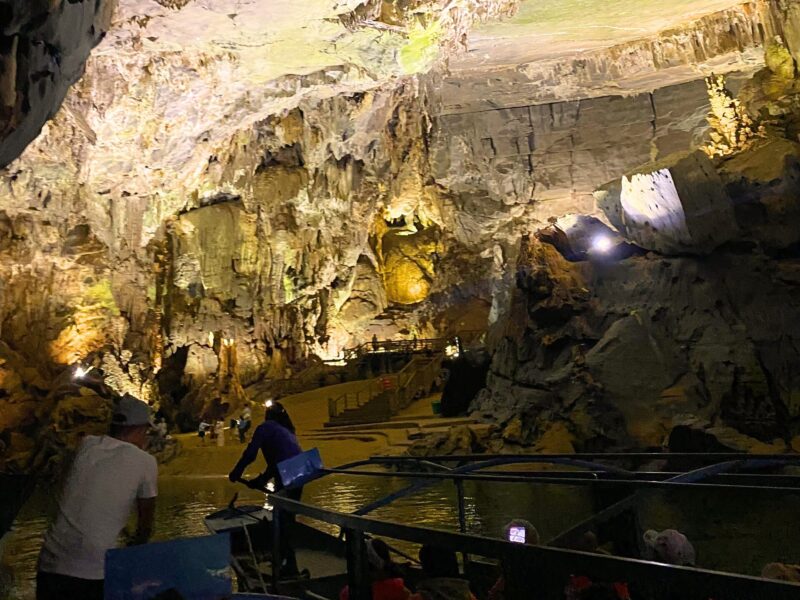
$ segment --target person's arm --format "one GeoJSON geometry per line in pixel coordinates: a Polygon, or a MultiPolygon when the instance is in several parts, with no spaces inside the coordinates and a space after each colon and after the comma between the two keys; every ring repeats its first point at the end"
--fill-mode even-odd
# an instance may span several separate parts
{"type": "Polygon", "coordinates": [[[137,526],[136,533],[131,543],[135,545],[147,543],[152,535],[154,525],[156,497],[150,498],[137,498],[137,526]]]}
{"type": "Polygon", "coordinates": [[[135,536],[128,543],[133,545],[146,543],[152,535],[154,527],[156,498],[157,494],[157,483],[158,467],[155,459],[152,455],[147,455],[147,463],[137,491],[136,503],[137,517],[137,524],[135,536]]]}
{"type": "Polygon", "coordinates": [[[247,466],[253,462],[257,458],[259,450],[262,446],[265,439],[265,431],[263,427],[259,426],[254,432],[250,442],[243,452],[240,459],[228,476],[231,482],[235,482],[240,480],[247,466]]]}

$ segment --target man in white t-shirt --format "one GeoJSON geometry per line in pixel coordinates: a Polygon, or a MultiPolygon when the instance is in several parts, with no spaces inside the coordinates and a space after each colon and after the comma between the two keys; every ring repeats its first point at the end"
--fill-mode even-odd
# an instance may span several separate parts
{"type": "Polygon", "coordinates": [[[157,489],[157,464],[155,458],[143,450],[146,443],[150,418],[148,405],[128,394],[120,399],[115,410],[109,436],[87,436],[80,445],[60,499],[57,517],[45,535],[44,542],[39,558],[37,578],[37,600],[75,599],[90,600],[103,598],[105,552],[115,546],[132,510],[137,509],[137,530],[131,543],[145,543],[152,533],[157,489]]]}

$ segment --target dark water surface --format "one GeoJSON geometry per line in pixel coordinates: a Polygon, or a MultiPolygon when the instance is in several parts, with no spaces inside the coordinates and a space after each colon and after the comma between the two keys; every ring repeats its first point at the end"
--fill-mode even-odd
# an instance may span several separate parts
{"type": "MultiPolygon", "coordinates": [[[[701,491],[649,491],[639,518],[643,527],[657,529],[672,527],[683,531],[695,545],[700,567],[757,574],[765,562],[778,561],[797,562],[800,558],[800,495],[733,491],[712,494],[701,491]]],[[[592,515],[597,507],[590,487],[468,482],[465,486],[468,532],[496,536],[511,518],[523,518],[533,522],[544,541],[592,515]]],[[[225,477],[161,477],[158,500],[156,540],[207,534],[202,517],[227,505],[235,491],[240,491],[239,504],[261,504],[264,495],[229,483],[225,477]]],[[[13,530],[4,544],[5,598],[16,600],[33,599],[36,560],[45,528],[54,506],[54,492],[41,489],[21,511],[13,530]]],[[[305,486],[304,500],[334,510],[350,512],[407,485],[409,481],[397,477],[381,478],[334,475],[305,486]]],[[[455,486],[450,482],[443,482],[373,513],[377,517],[409,524],[457,530],[458,522],[455,486]]],[[[416,548],[400,543],[399,547],[414,553],[416,548]]]]}

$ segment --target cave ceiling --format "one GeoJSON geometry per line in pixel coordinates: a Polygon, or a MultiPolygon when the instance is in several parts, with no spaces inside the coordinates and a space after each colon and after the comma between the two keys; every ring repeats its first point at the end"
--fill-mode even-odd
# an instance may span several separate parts
{"type": "Polygon", "coordinates": [[[374,336],[425,338],[486,329],[512,305],[522,238],[564,214],[599,215],[592,191],[637,167],[702,145],[708,134],[709,97],[704,78],[712,72],[725,76],[732,90],[746,89],[764,66],[764,45],[777,34],[786,34],[785,66],[800,56],[800,0],[672,0],[400,0],[0,0],[0,402],[14,406],[0,426],[16,431],[41,423],[40,403],[70,366],[85,362],[102,369],[111,388],[155,398],[160,391],[179,401],[184,385],[200,389],[225,370],[220,338],[234,348],[241,385],[284,376],[310,355],[331,359],[374,336]]]}
{"type": "MultiPolygon", "coordinates": [[[[376,217],[383,214],[409,228],[436,226],[446,242],[435,241],[436,253],[464,266],[430,265],[406,265],[420,288],[435,294],[469,277],[504,268],[522,231],[566,210],[592,212],[591,190],[645,159],[692,145],[704,129],[706,100],[702,77],[712,68],[728,73],[761,67],[765,2],[678,0],[665,6],[654,1],[408,0],[402,2],[307,0],[87,0],[71,2],[18,2],[4,31],[2,136],[33,131],[38,118],[43,130],[21,155],[0,172],[0,210],[8,220],[27,218],[33,228],[28,249],[49,265],[63,263],[63,242],[80,226],[109,253],[101,265],[114,271],[113,295],[118,299],[149,280],[154,251],[148,249],[182,213],[227,200],[243,202],[242,224],[258,221],[250,240],[261,260],[244,284],[254,298],[271,306],[312,302],[301,310],[307,338],[323,339],[331,321],[320,303],[340,312],[353,288],[374,276],[364,265],[382,269],[376,217]],[[349,282],[327,296],[327,287],[349,282]]],[[[138,298],[134,312],[146,312],[152,299],[138,298]]],[[[262,307],[263,318],[276,316],[262,307]]]]}
{"type": "Polygon", "coordinates": [[[455,71],[482,67],[491,68],[499,66],[516,65],[577,54],[653,35],[659,31],[686,24],[704,15],[742,4],[742,0],[677,0],[667,3],[657,0],[566,0],[552,1],[522,0],[516,14],[510,18],[478,25],[469,33],[469,50],[451,60],[451,68],[455,71]]]}
{"type": "MultiPolygon", "coordinates": [[[[535,81],[530,65],[569,58],[641,38],[741,3],[733,0],[679,0],[668,5],[650,0],[562,0],[555,2],[500,0],[464,0],[457,2],[376,2],[316,0],[205,0],[119,0],[106,36],[93,51],[82,80],[71,92],[60,117],[86,138],[65,140],[47,128],[27,156],[44,162],[38,176],[61,181],[75,179],[92,190],[134,194],[146,189],[176,194],[203,193],[218,186],[202,177],[208,159],[224,152],[231,140],[260,121],[304,102],[388,86],[446,63],[450,69],[442,91],[445,106],[455,93],[462,102],[494,102],[483,85],[461,86],[460,81],[505,67],[519,72],[507,79],[512,85],[521,71],[535,81]],[[68,145],[73,152],[75,165],[60,159],[68,145]]],[[[584,92],[553,80],[541,82],[534,91],[523,85],[524,94],[564,100],[584,92]]],[[[57,109],[58,95],[41,99],[50,105],[30,116],[33,125],[57,109]]],[[[619,87],[620,72],[612,72],[602,89],[619,87]]],[[[87,41],[62,38],[62,44],[87,46],[87,41]]],[[[651,73],[636,89],[653,86],[651,73]]],[[[519,100],[514,94],[499,103],[513,104],[519,100]]],[[[638,74],[640,65],[634,61],[629,71],[638,74]]],[[[498,98],[509,92],[497,89],[498,98]]]]}

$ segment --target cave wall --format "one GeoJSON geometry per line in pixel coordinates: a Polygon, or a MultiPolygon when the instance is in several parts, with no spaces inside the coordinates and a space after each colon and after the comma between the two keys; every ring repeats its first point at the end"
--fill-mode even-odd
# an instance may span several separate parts
{"type": "Polygon", "coordinates": [[[774,35],[793,36],[791,20],[796,12],[794,0],[750,0],[694,18],[689,16],[677,26],[609,45],[592,43],[591,38],[572,47],[538,45],[535,39],[499,39],[497,44],[531,44],[530,48],[516,52],[524,59],[495,64],[491,50],[486,57],[488,64],[482,64],[482,52],[471,52],[452,60],[452,74],[441,81],[440,92],[442,112],[448,114],[469,113],[536,104],[547,104],[566,98],[576,99],[612,95],[629,95],[696,79],[699,73],[745,71],[758,66],[762,59],[760,48],[774,35]],[[532,55],[531,60],[524,60],[526,53],[532,55]]]}
{"type": "MultiPolygon", "coordinates": [[[[223,340],[235,341],[239,384],[246,385],[262,378],[284,378],[287,367],[301,368],[309,356],[331,357],[377,334],[426,337],[447,333],[462,317],[475,329],[475,313],[488,303],[488,289],[480,283],[490,263],[444,231],[455,215],[442,206],[436,189],[425,181],[423,142],[428,125],[412,80],[407,85],[307,102],[281,116],[266,119],[233,141],[225,154],[211,157],[203,171],[220,183],[217,193],[187,195],[178,210],[153,221],[164,205],[141,194],[107,194],[105,201],[68,186],[50,188],[38,163],[17,162],[4,193],[0,309],[2,404],[26,409],[2,410],[6,433],[32,432],[47,419],[45,406],[66,403],[54,396],[56,381],[72,395],[79,394],[81,381],[69,381],[74,364],[93,365],[105,374],[111,389],[174,403],[177,388],[189,395],[192,408],[206,406],[194,393],[217,394],[223,340]],[[383,315],[392,303],[407,307],[383,315]],[[25,363],[37,365],[36,369],[20,370],[25,363]]],[[[62,148],[85,134],[57,119],[50,126],[62,148]]],[[[72,149],[73,158],[58,167],[78,169],[80,150],[72,149]]],[[[99,424],[101,413],[83,417],[99,424]]]]}
{"type": "Polygon", "coordinates": [[[712,139],[719,139],[722,128],[748,129],[720,153],[713,144],[696,151],[677,153],[636,167],[595,191],[598,206],[616,231],[586,215],[561,219],[522,238],[513,287],[502,315],[491,332],[493,356],[487,386],[472,408],[501,427],[487,448],[512,452],[528,446],[543,450],[570,448],[589,451],[630,448],[657,449],[667,446],[678,451],[730,450],[763,453],[800,449],[800,406],[796,371],[800,361],[798,321],[798,249],[800,245],[800,150],[796,128],[797,72],[790,59],[774,60],[774,56],[788,56],[787,49],[774,44],[767,48],[768,66],[744,84],[741,95],[761,126],[730,107],[741,108],[724,89],[713,99],[719,115],[712,139]],[[599,235],[606,240],[605,248],[592,242],[599,235]]]}
{"type": "MultiPolygon", "coordinates": [[[[486,87],[465,70],[416,76],[433,64],[428,60],[413,73],[393,60],[409,50],[395,29],[362,24],[366,14],[336,14],[336,29],[355,49],[339,63],[329,38],[313,54],[326,60],[293,73],[259,73],[248,44],[199,44],[179,53],[169,33],[186,34],[203,6],[149,3],[146,19],[124,1],[109,34],[60,109],[22,156],[2,170],[0,195],[0,396],[4,445],[18,447],[9,437],[32,434],[48,417],[49,406],[69,406],[63,423],[102,421],[102,401],[71,402],[86,390],[70,380],[70,367],[79,362],[95,365],[115,390],[176,401],[177,390],[202,389],[225,368],[221,340],[234,340],[241,384],[284,376],[287,366],[301,367],[309,356],[331,357],[376,333],[425,337],[483,325],[512,313],[520,236],[566,210],[595,211],[590,190],[623,171],[701,140],[705,130],[706,94],[698,75],[679,70],[695,58],[651,60],[706,34],[703,68],[725,63],[734,83],[762,64],[751,51],[772,31],[761,12],[737,12],[736,27],[727,33],[714,21],[703,22],[682,38],[674,32],[653,45],[611,49],[587,68],[596,74],[626,51],[632,65],[649,65],[611,95],[611,79],[584,78],[572,58],[562,68],[573,71],[574,100],[561,103],[545,96],[552,76],[526,88],[513,76],[486,87]],[[496,104],[452,104],[455,88],[496,104]]],[[[214,13],[223,37],[249,16],[214,13]]],[[[466,22],[459,22],[444,44],[461,39],[466,22]]],[[[257,35],[273,35],[261,14],[257,35]]],[[[486,3],[502,11],[513,3],[486,3]]]]}
{"type": "MultiPolygon", "coordinates": [[[[756,0],[718,11],[642,39],[590,50],[576,56],[544,56],[532,63],[479,67],[480,59],[469,54],[453,59],[450,73],[426,77],[434,127],[431,138],[430,169],[435,182],[457,197],[464,225],[473,214],[477,221],[468,235],[472,238],[507,228],[510,221],[546,222],[549,217],[569,212],[590,213],[596,210],[591,194],[599,181],[607,181],[645,162],[700,145],[707,131],[708,97],[703,77],[711,73],[723,74],[734,93],[764,65],[763,46],[776,35],[793,38],[794,3],[777,0],[756,0]]],[[[520,230],[511,228],[508,233],[516,236],[520,230]]]]}
{"type": "Polygon", "coordinates": [[[31,0],[27,1],[6,1],[0,4],[0,119],[0,169],[14,160],[39,133],[43,125],[57,112],[69,89],[84,73],[84,65],[92,49],[103,37],[111,25],[111,18],[117,4],[116,0],[86,0],[68,1],[31,0]]]}
{"type": "Polygon", "coordinates": [[[720,251],[707,258],[659,256],[653,253],[616,259],[569,262],[550,244],[534,237],[524,240],[517,275],[517,284],[508,317],[495,327],[496,342],[486,388],[471,407],[501,427],[497,449],[537,445],[551,430],[559,432],[559,440],[579,450],[594,451],[629,448],[657,449],[666,445],[675,428],[693,429],[717,440],[719,448],[739,451],[780,452],[800,441],[800,390],[795,372],[800,360],[800,332],[797,320],[800,264],[796,258],[775,259],[743,249],[720,251]]]}

